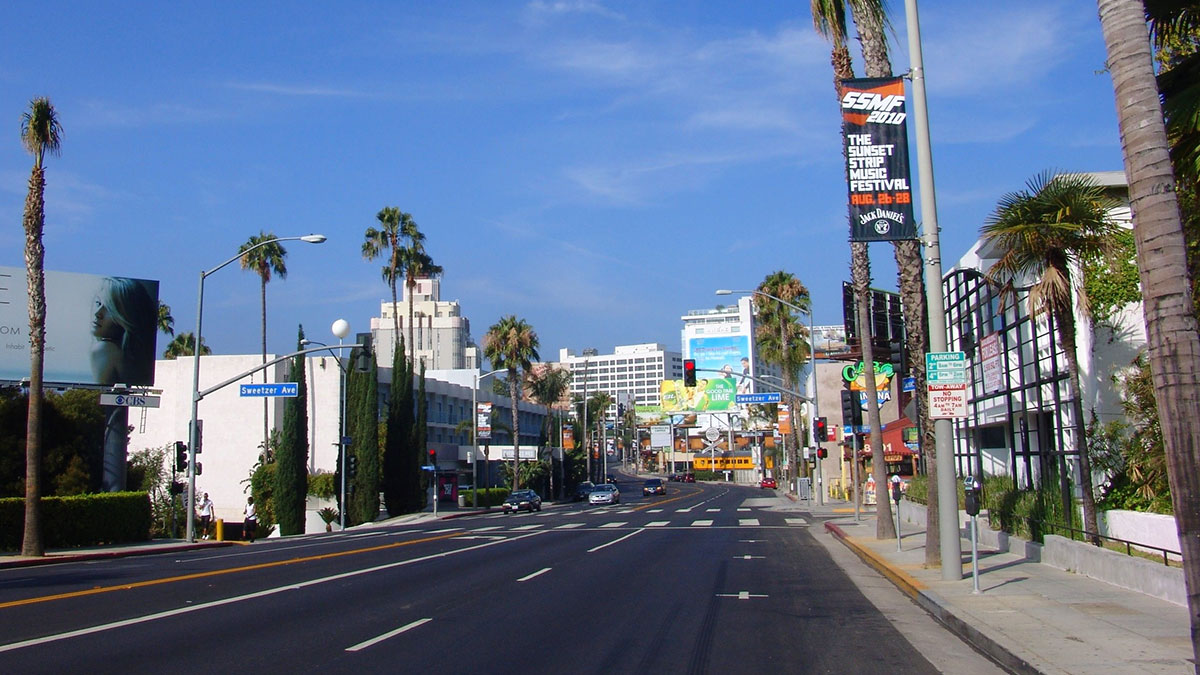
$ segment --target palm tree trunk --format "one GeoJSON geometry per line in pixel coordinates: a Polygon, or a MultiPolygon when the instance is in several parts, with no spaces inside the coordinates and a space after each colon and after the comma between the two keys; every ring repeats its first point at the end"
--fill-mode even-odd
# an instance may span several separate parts
{"type": "MultiPolygon", "coordinates": [[[[1059,328],[1059,339],[1067,362],[1068,374],[1068,387],[1072,400],[1072,409],[1079,462],[1081,499],[1083,507],[1084,530],[1088,533],[1088,540],[1095,545],[1100,546],[1098,522],[1090,457],[1084,433],[1084,412],[1078,366],[1076,334],[1076,324],[1072,310],[1061,312],[1055,312],[1055,321],[1059,328]]],[[[1068,525],[1071,521],[1071,514],[1066,514],[1068,525]]]]}
{"type": "MultiPolygon", "coordinates": [[[[261,278],[261,295],[262,363],[266,364],[267,359],[266,318],[266,286],[267,282],[265,278],[261,278]]],[[[268,422],[269,404],[269,398],[263,397],[263,449],[264,457],[270,455],[269,440],[269,426],[268,422]]],[[[265,383],[267,375],[265,371],[263,373],[263,380],[265,383]]]]}
{"type": "Polygon", "coordinates": [[[1200,344],[1187,265],[1185,243],[1145,21],[1143,3],[1135,0],[1099,0],[1098,7],[1108,53],[1108,65],[1113,79],[1133,215],[1149,351],[1160,424],[1165,445],[1173,507],[1181,546],[1195,663],[1200,663],[1200,437],[1195,428],[1200,416],[1200,344]]]}
{"type": "Polygon", "coordinates": [[[26,247],[25,252],[28,287],[28,300],[30,335],[31,372],[29,384],[26,441],[26,489],[22,554],[28,556],[43,556],[45,552],[42,533],[40,500],[42,495],[41,478],[43,387],[46,303],[45,303],[43,230],[44,226],[44,197],[45,177],[39,161],[31,173],[24,215],[24,226],[26,234],[26,247]]]}
{"type": "Polygon", "coordinates": [[[873,334],[870,312],[870,269],[866,242],[851,242],[851,267],[852,282],[856,298],[857,312],[870,433],[870,446],[872,450],[872,474],[876,487],[876,511],[877,539],[895,538],[896,534],[890,503],[887,497],[887,486],[886,465],[883,458],[881,423],[874,367],[873,334]]]}
{"type": "Polygon", "coordinates": [[[518,388],[517,371],[514,369],[509,369],[508,373],[509,381],[511,410],[513,434],[513,448],[514,452],[513,463],[513,490],[519,489],[520,485],[519,472],[519,423],[518,398],[518,388]]]}

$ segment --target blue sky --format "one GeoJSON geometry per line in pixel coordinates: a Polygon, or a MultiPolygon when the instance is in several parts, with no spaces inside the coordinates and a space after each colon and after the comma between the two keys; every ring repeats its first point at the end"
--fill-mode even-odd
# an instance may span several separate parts
{"type": "MultiPolygon", "coordinates": [[[[792,271],[812,291],[817,323],[841,323],[840,283],[850,275],[840,124],[827,43],[813,31],[807,3],[554,1],[452,2],[101,3],[48,1],[11,6],[0,29],[0,108],[11,122],[0,144],[0,265],[23,266],[22,210],[31,160],[19,143],[19,116],[33,96],[50,96],[65,129],[61,156],[47,159],[46,266],[53,270],[157,279],[181,331],[194,330],[197,274],[231,257],[252,234],[326,234],[327,244],[289,244],[288,277],[268,285],[268,349],[282,354],[293,347],[298,323],[316,340],[331,340],[329,324],[341,317],[363,332],[389,292],[380,275],[381,263],[362,260],[360,245],[379,208],[394,205],[414,215],[435,261],[444,266],[443,299],[458,299],[477,339],[504,314],[528,320],[540,335],[543,359],[555,359],[559,350],[658,341],[678,349],[682,313],[731,301],[712,295],[717,288],[751,288],[774,270],[792,271]]],[[[1045,169],[1098,171],[1122,169],[1112,91],[1095,4],[1074,0],[922,1],[921,14],[944,267],[968,249],[999,197],[1045,169]]],[[[234,264],[207,279],[204,338],[217,353],[254,353],[260,348],[258,278],[234,264]]],[[[908,68],[902,1],[891,0],[894,70],[908,68]]],[[[896,287],[891,245],[871,246],[875,287],[896,287]]]]}

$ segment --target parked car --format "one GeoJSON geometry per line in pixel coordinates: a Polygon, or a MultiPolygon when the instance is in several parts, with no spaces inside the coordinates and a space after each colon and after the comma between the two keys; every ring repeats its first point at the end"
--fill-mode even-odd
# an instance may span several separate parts
{"type": "Polygon", "coordinates": [[[645,481],[643,487],[643,496],[658,495],[665,495],[665,482],[660,478],[652,478],[645,481]]]}
{"type": "Polygon", "coordinates": [[[690,483],[695,483],[695,474],[690,472],[683,474],[681,478],[681,482],[690,483]]]}
{"type": "Polygon", "coordinates": [[[760,489],[777,489],[778,485],[775,479],[770,477],[764,477],[760,482],[760,489]]]}
{"type": "Polygon", "coordinates": [[[595,484],[590,481],[584,481],[577,486],[577,489],[573,498],[574,501],[585,501],[593,490],[595,489],[595,484]]]}
{"type": "Polygon", "coordinates": [[[610,484],[598,485],[588,496],[588,500],[589,504],[616,504],[620,502],[620,492],[616,485],[610,484]]]}
{"type": "Polygon", "coordinates": [[[509,495],[502,504],[502,510],[507,513],[522,510],[526,510],[530,512],[541,510],[542,501],[539,495],[533,490],[516,490],[509,495]]]}
{"type": "Polygon", "coordinates": [[[682,478],[681,474],[675,473],[669,474],[668,480],[672,482],[681,482],[682,478]]]}
{"type": "Polygon", "coordinates": [[[610,473],[606,475],[606,480],[605,482],[609,484],[616,484],[616,479],[614,475],[610,473]]]}

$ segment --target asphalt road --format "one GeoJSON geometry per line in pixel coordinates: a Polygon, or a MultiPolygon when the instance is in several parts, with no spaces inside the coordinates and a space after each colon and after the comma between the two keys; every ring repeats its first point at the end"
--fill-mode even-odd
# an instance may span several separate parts
{"type": "Polygon", "coordinates": [[[409,526],[260,541],[250,546],[0,571],[0,663],[8,673],[258,672],[614,673],[685,672],[891,673],[994,672],[988,662],[930,621],[904,597],[871,584],[871,573],[817,539],[825,536],[811,514],[764,508],[775,503],[756,489],[718,484],[672,484],[666,496],[642,498],[639,481],[622,481],[623,503],[614,506],[548,505],[541,513],[481,515],[409,526]]]}

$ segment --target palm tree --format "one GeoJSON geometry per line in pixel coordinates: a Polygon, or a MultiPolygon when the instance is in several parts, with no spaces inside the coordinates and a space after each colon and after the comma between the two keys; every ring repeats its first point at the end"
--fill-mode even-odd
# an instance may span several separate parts
{"type": "Polygon", "coordinates": [[[1143,12],[1151,8],[1157,34],[1162,34],[1161,27],[1172,25],[1196,31],[1198,14],[1195,2],[1165,0],[1144,5],[1137,0],[1099,0],[1098,5],[1114,89],[1131,200],[1151,367],[1153,373],[1158,414],[1166,449],[1172,499],[1183,556],[1195,662],[1200,663],[1200,446],[1196,426],[1200,413],[1200,343],[1187,264],[1187,250],[1174,183],[1166,135],[1143,12]]]}
{"type": "MultiPolygon", "coordinates": [[[[259,235],[250,237],[248,241],[239,248],[241,268],[247,270],[252,270],[257,273],[260,279],[262,346],[262,363],[266,363],[267,348],[266,295],[266,287],[273,273],[281,279],[285,279],[287,272],[285,263],[286,251],[279,242],[258,246],[263,242],[278,238],[274,234],[260,231],[259,235]]],[[[263,447],[266,452],[269,440],[268,419],[269,401],[264,397],[263,404],[263,447]]]]}
{"type": "MultiPolygon", "coordinates": [[[[548,412],[553,405],[561,401],[569,389],[572,376],[571,372],[564,368],[546,367],[539,370],[534,370],[527,374],[525,386],[529,393],[531,399],[546,407],[548,412]]],[[[547,414],[547,424],[551,424],[554,420],[547,414]]],[[[548,436],[553,440],[552,433],[548,436]]],[[[561,436],[559,440],[561,445],[561,436]]]]}
{"type": "Polygon", "coordinates": [[[21,143],[34,157],[23,216],[23,224],[26,236],[25,253],[28,292],[31,368],[27,417],[26,454],[26,495],[22,555],[44,556],[44,543],[40,518],[43,390],[46,304],[45,298],[43,233],[45,221],[44,200],[45,187],[44,158],[47,153],[57,155],[60,148],[62,129],[53,106],[48,98],[36,98],[31,101],[29,110],[21,115],[21,143]]]}
{"type": "MultiPolygon", "coordinates": [[[[593,412],[591,419],[595,425],[596,433],[602,438],[598,447],[598,453],[607,453],[606,440],[604,431],[606,424],[607,409],[614,403],[613,397],[606,391],[597,391],[591,398],[589,404],[589,410],[593,412]]],[[[595,463],[592,468],[596,475],[588,478],[602,483],[607,478],[599,475],[600,463],[595,463]]]]}
{"type": "Polygon", "coordinates": [[[417,348],[414,342],[414,320],[413,297],[418,278],[427,278],[441,274],[443,270],[441,266],[434,264],[431,258],[424,249],[425,236],[411,217],[407,215],[401,226],[402,233],[409,243],[401,250],[401,263],[405,279],[408,314],[408,340],[410,364],[416,357],[417,348]]]}
{"type": "Polygon", "coordinates": [[[164,334],[173,336],[174,332],[173,328],[174,320],[171,314],[171,308],[160,300],[158,304],[158,314],[157,325],[159,330],[164,334]]]}
{"type": "Polygon", "coordinates": [[[1002,296],[1011,296],[1018,281],[1033,280],[1028,296],[1029,314],[1035,317],[1044,313],[1053,319],[1068,369],[1068,387],[1073,403],[1085,525],[1093,542],[1099,544],[1091,464],[1083,434],[1084,420],[1077,357],[1075,309],[1086,312],[1086,300],[1082,286],[1082,274],[1077,274],[1081,256],[1103,255],[1110,247],[1117,228],[1107,214],[1113,203],[1090,178],[1080,175],[1055,175],[1045,172],[1028,181],[1026,190],[1005,194],[981,230],[984,239],[995,244],[1001,256],[988,272],[990,279],[1000,284],[1002,296]]]}
{"type": "MultiPolygon", "coordinates": [[[[790,307],[764,295],[754,295],[754,301],[759,310],[759,319],[755,338],[763,361],[779,366],[782,371],[784,388],[794,390],[798,379],[798,374],[810,358],[807,327],[803,325],[790,307]]],[[[761,292],[772,296],[811,312],[811,299],[808,289],[792,274],[781,270],[768,275],[756,288],[761,292]]],[[[784,394],[794,415],[798,408],[794,397],[784,394]]],[[[791,443],[792,453],[789,457],[790,467],[797,467],[795,455],[795,443],[791,443]]],[[[794,436],[794,432],[784,436],[784,453],[788,451],[788,436],[794,436]]],[[[793,430],[797,429],[799,424],[793,424],[793,430]]]]}
{"type": "Polygon", "coordinates": [[[405,230],[412,222],[411,215],[402,211],[397,207],[383,207],[376,216],[381,228],[368,227],[364,234],[365,240],[361,249],[364,259],[371,261],[387,253],[388,263],[382,269],[382,278],[388,284],[391,291],[394,329],[393,340],[393,351],[400,341],[399,317],[396,311],[398,303],[396,285],[399,278],[403,273],[403,256],[404,247],[402,241],[406,235],[405,230]]]}
{"type": "MultiPolygon", "coordinates": [[[[193,333],[189,332],[185,332],[174,336],[164,351],[163,358],[169,360],[173,360],[183,356],[193,356],[195,353],[195,337],[193,333]]],[[[201,355],[207,355],[211,354],[211,350],[201,339],[201,355]]]]}
{"type": "MultiPolygon", "coordinates": [[[[521,393],[521,378],[518,373],[530,370],[532,362],[540,358],[538,354],[539,341],[536,333],[526,321],[513,315],[507,315],[489,328],[483,339],[484,354],[494,368],[507,370],[507,379],[511,404],[514,481],[519,480],[519,404],[521,393]]],[[[521,487],[514,482],[513,489],[521,487]]]]}

